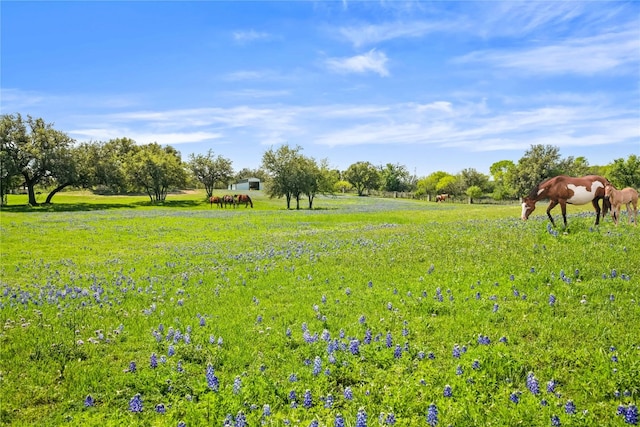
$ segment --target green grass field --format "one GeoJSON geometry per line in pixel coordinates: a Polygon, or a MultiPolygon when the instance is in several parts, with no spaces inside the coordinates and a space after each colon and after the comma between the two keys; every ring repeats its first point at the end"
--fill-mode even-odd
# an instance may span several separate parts
{"type": "Polygon", "coordinates": [[[625,222],[615,228],[609,216],[596,228],[592,208],[569,206],[569,229],[549,229],[543,202],[528,222],[521,222],[519,205],[490,206],[345,196],[316,198],[314,210],[284,210],[285,202],[253,193],[255,208],[212,209],[200,193],[170,195],[163,206],[151,206],[147,197],[94,196],[88,193],[63,193],[55,196],[53,206],[25,207],[26,196],[9,196],[9,206],[1,210],[0,357],[0,422],[4,425],[185,426],[378,426],[621,426],[633,423],[640,394],[640,229],[625,222]]]}

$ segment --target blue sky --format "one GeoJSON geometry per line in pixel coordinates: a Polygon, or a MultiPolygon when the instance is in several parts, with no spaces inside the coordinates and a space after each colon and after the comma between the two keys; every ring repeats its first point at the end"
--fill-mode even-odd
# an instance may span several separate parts
{"type": "Polygon", "coordinates": [[[79,141],[102,141],[127,136],[142,144],[153,142],[175,146],[186,160],[189,154],[209,151],[232,160],[234,169],[259,167],[263,153],[284,143],[304,148],[301,153],[343,170],[356,161],[369,161],[375,165],[400,164],[421,177],[440,170],[454,174],[468,167],[489,175],[489,165],[501,160],[518,161],[533,143],[559,146],[561,156],[585,156],[591,165],[604,165],[640,152],[640,2],[436,1],[310,1],[80,2],[19,2],[1,1],[1,113],[39,116],[79,141]]]}

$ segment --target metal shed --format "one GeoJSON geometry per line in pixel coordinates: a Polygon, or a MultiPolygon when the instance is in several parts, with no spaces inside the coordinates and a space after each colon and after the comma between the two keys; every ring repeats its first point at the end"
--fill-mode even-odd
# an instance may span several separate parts
{"type": "Polygon", "coordinates": [[[245,191],[254,190],[263,190],[263,185],[259,178],[245,178],[247,179],[242,179],[235,183],[229,185],[228,189],[233,191],[238,190],[247,190],[245,191]]]}

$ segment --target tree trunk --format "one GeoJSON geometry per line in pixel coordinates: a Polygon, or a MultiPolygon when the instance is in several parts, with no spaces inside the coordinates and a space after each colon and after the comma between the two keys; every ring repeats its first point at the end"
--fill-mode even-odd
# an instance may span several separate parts
{"type": "Polygon", "coordinates": [[[71,184],[72,183],[66,183],[64,184],[59,186],[50,192],[47,197],[45,201],[45,204],[50,204],[51,202],[51,200],[55,194],[71,184]]]}
{"type": "Polygon", "coordinates": [[[27,186],[28,192],[28,196],[29,204],[33,206],[37,206],[38,204],[36,200],[34,187],[37,181],[38,180],[34,177],[35,178],[30,178],[27,173],[23,173],[23,175],[25,179],[25,183],[27,186]]]}
{"type": "Polygon", "coordinates": [[[309,210],[312,210],[314,197],[313,195],[309,195],[308,197],[309,203],[309,210]]]}

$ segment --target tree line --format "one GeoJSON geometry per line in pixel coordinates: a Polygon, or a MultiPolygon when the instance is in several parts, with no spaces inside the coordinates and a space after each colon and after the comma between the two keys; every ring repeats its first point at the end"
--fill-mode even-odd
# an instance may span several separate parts
{"type": "Polygon", "coordinates": [[[204,188],[207,196],[211,197],[215,188],[226,188],[231,181],[254,176],[264,182],[266,195],[273,198],[284,198],[289,210],[295,201],[295,208],[300,209],[302,200],[306,200],[308,208],[312,209],[316,195],[354,192],[361,196],[378,192],[409,193],[411,197],[432,199],[435,195],[446,193],[452,197],[467,198],[469,202],[482,197],[490,197],[496,200],[516,200],[544,179],[563,174],[574,176],[596,174],[605,176],[618,187],[640,187],[640,157],[633,154],[626,159],[620,158],[605,166],[591,166],[584,157],[561,157],[559,148],[551,145],[532,145],[517,163],[510,160],[499,161],[490,166],[490,176],[471,168],[465,169],[455,175],[440,170],[422,178],[412,175],[404,165],[389,163],[377,166],[367,161],[356,162],[343,171],[330,167],[328,159],[318,160],[302,155],[302,147],[285,145],[265,151],[259,168],[234,171],[231,160],[209,150],[204,154],[190,154],[185,162],[175,148],[152,143],[141,145],[126,137],[102,141],[77,142],[41,118],[23,117],[19,114],[4,114],[0,119],[0,203],[5,204],[7,194],[21,187],[27,190],[29,204],[36,205],[36,188],[49,192],[44,203],[51,203],[53,195],[66,188],[81,188],[113,194],[143,192],[149,196],[151,202],[163,202],[171,190],[197,187],[204,188]]]}

